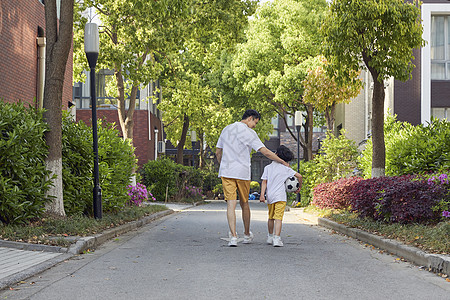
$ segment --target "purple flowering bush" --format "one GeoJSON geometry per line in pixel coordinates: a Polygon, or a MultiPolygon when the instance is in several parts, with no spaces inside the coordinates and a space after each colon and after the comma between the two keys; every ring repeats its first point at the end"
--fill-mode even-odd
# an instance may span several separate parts
{"type": "Polygon", "coordinates": [[[203,197],[203,195],[202,188],[194,186],[186,186],[185,188],[186,196],[189,198],[195,199],[199,199],[203,197]]]}
{"type": "Polygon", "coordinates": [[[132,206],[133,205],[139,206],[145,201],[149,200],[149,197],[152,201],[156,201],[155,197],[149,192],[147,190],[146,186],[140,183],[138,183],[134,186],[130,185],[128,187],[128,195],[130,198],[127,204],[132,206]]]}

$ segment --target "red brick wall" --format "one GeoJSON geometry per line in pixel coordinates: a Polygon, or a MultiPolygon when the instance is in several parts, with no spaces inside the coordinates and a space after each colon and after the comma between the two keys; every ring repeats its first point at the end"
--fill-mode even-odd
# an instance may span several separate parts
{"type": "MultiPolygon", "coordinates": [[[[133,143],[135,149],[135,153],[138,159],[138,164],[140,167],[149,160],[154,160],[155,154],[154,128],[158,127],[158,140],[161,140],[162,132],[161,134],[160,122],[158,118],[151,113],[151,125],[150,127],[152,132],[151,140],[149,140],[148,129],[148,110],[136,110],[134,113],[134,120],[133,143]]],[[[116,128],[122,133],[118,119],[118,114],[117,110],[111,110],[97,109],[97,116],[99,120],[105,118],[107,122],[116,124],[116,128]]],[[[92,110],[80,109],[76,113],[77,121],[82,120],[89,125],[91,124],[92,116],[92,110]]]]}
{"type": "MultiPolygon", "coordinates": [[[[0,1],[0,97],[6,101],[13,102],[20,100],[25,102],[32,103],[37,96],[37,80],[38,66],[37,55],[38,47],[36,41],[39,26],[45,30],[45,15],[44,6],[37,0],[16,0],[14,1],[0,1]]],[[[73,61],[71,52],[69,57],[67,66],[63,94],[63,107],[67,107],[67,103],[72,99],[72,67],[73,61]]]]}

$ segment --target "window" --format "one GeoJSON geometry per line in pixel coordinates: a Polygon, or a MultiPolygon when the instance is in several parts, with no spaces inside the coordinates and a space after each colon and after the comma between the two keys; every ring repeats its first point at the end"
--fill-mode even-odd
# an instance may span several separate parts
{"type": "Polygon", "coordinates": [[[450,23],[450,16],[436,15],[431,17],[431,80],[450,80],[450,28],[449,30],[450,23]]]}
{"type": "Polygon", "coordinates": [[[432,116],[439,119],[444,120],[450,120],[450,107],[443,107],[441,108],[435,107],[433,108],[432,109],[432,116]]]}
{"type": "Polygon", "coordinates": [[[273,126],[273,131],[268,135],[271,137],[278,137],[278,114],[277,116],[272,118],[271,121],[271,122],[273,126]]]}

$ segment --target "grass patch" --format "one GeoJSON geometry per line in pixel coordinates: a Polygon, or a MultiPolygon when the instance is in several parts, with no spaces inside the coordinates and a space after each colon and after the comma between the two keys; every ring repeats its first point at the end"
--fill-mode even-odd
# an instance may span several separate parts
{"type": "Polygon", "coordinates": [[[129,222],[134,221],[157,212],[167,210],[167,207],[162,205],[150,205],[141,207],[128,207],[117,213],[103,213],[103,217],[100,221],[90,217],[82,216],[74,216],[63,218],[56,218],[48,216],[31,223],[26,226],[22,225],[0,225],[0,239],[12,241],[51,245],[67,247],[76,240],[73,237],[85,236],[99,233],[107,229],[113,228],[129,222]]]}
{"type": "Polygon", "coordinates": [[[327,218],[350,227],[357,228],[374,234],[383,236],[390,239],[395,239],[403,243],[417,247],[427,252],[448,255],[450,254],[450,221],[443,221],[437,224],[431,224],[427,225],[421,224],[409,224],[385,223],[372,220],[368,218],[359,218],[358,215],[347,210],[320,209],[314,206],[309,206],[303,211],[317,216],[327,218]]]}

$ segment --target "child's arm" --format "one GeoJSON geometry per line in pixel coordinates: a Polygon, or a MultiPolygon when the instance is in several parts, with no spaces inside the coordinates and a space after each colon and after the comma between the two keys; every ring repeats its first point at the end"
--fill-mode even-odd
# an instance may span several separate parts
{"type": "Polygon", "coordinates": [[[262,180],[261,187],[260,202],[265,202],[265,194],[267,186],[267,180],[262,180]]]}
{"type": "Polygon", "coordinates": [[[302,175],[298,173],[297,172],[294,176],[298,179],[299,183],[299,187],[298,190],[294,193],[299,193],[301,189],[302,185],[302,175]]]}

